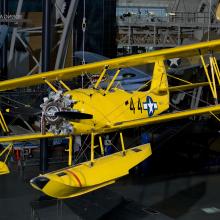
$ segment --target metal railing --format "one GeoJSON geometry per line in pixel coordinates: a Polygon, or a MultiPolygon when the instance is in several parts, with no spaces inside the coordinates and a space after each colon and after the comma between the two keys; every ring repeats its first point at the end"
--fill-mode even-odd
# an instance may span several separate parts
{"type": "Polygon", "coordinates": [[[166,22],[189,24],[189,23],[193,24],[195,23],[202,24],[209,23],[209,14],[205,12],[204,13],[194,12],[177,12],[173,13],[172,12],[165,14],[167,15],[163,17],[159,17],[152,15],[142,15],[132,14],[117,16],[117,22],[118,26],[141,26],[147,23],[168,23],[166,22]]]}

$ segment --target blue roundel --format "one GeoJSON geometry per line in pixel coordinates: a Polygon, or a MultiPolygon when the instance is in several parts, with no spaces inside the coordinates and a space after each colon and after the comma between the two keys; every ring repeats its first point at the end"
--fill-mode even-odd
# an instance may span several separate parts
{"type": "Polygon", "coordinates": [[[147,101],[143,103],[143,106],[144,110],[147,110],[148,114],[149,117],[153,116],[156,109],[157,111],[158,107],[157,102],[154,102],[152,98],[149,96],[147,96],[146,100],[147,101]]]}

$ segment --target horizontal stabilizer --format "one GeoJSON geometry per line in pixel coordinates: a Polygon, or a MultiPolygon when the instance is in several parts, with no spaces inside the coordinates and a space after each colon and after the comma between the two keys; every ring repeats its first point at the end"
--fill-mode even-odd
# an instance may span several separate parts
{"type": "Polygon", "coordinates": [[[145,144],[126,150],[125,156],[120,152],[115,153],[107,156],[96,159],[92,167],[90,161],[85,162],[78,165],[62,169],[57,171],[42,175],[32,179],[30,182],[33,187],[37,189],[50,196],[57,198],[69,198],[81,195],[105,186],[115,182],[119,178],[129,173],[129,170],[147,158],[151,155],[151,148],[150,144],[145,144]]]}

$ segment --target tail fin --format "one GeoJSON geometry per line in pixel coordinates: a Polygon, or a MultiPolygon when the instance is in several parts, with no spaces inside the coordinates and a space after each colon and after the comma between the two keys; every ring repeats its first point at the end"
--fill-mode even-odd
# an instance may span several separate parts
{"type": "Polygon", "coordinates": [[[165,65],[163,60],[159,60],[155,62],[154,70],[153,72],[151,86],[150,91],[154,93],[155,94],[160,95],[164,95],[168,94],[169,90],[168,89],[168,83],[166,71],[165,65]]]}

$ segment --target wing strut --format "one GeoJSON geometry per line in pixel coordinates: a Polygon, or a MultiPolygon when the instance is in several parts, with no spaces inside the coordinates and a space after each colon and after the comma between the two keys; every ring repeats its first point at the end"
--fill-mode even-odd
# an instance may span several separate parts
{"type": "MultiPolygon", "coordinates": [[[[45,83],[56,93],[59,91],[54,87],[52,83],[50,82],[45,78],[44,79],[45,83]]],[[[71,91],[71,89],[61,80],[57,81],[68,91],[71,91]]]]}
{"type": "Polygon", "coordinates": [[[2,112],[0,110],[0,124],[2,128],[5,133],[9,133],[9,129],[3,116],[2,112]]]}
{"type": "Polygon", "coordinates": [[[94,88],[97,89],[106,72],[107,71],[109,66],[106,65],[100,76],[95,85],[94,88]]]}
{"type": "Polygon", "coordinates": [[[123,135],[121,131],[120,133],[120,137],[122,150],[123,156],[127,155],[126,154],[125,151],[124,140],[123,139],[123,135]]]}
{"type": "Polygon", "coordinates": [[[0,153],[0,157],[2,157],[5,152],[8,151],[8,153],[7,153],[3,162],[1,160],[0,163],[0,175],[7,174],[10,172],[8,167],[6,163],[7,160],[12,149],[13,145],[14,144],[10,144],[0,153]]]}
{"type": "Polygon", "coordinates": [[[73,152],[73,136],[71,135],[69,136],[69,140],[68,149],[65,151],[68,151],[68,165],[71,166],[72,166],[72,162],[73,158],[72,154],[73,152]]]}
{"type": "Polygon", "coordinates": [[[92,131],[91,136],[91,157],[90,162],[91,168],[93,166],[94,162],[94,143],[95,135],[92,131]]]}
{"type": "Polygon", "coordinates": [[[71,91],[71,89],[61,80],[59,80],[59,82],[67,91],[71,91]]]}
{"type": "Polygon", "coordinates": [[[122,68],[119,68],[112,79],[107,88],[108,89],[106,89],[104,94],[106,95],[111,88],[114,82],[120,73],[121,69],[122,68]]]}
{"type": "Polygon", "coordinates": [[[212,63],[214,67],[214,69],[216,73],[219,85],[220,85],[220,71],[218,66],[217,61],[215,57],[212,57],[212,63]]]}
{"type": "Polygon", "coordinates": [[[212,82],[208,71],[208,69],[204,59],[203,55],[200,55],[200,58],[205,72],[207,79],[209,83],[210,88],[214,99],[215,100],[215,104],[218,104],[217,99],[217,93],[215,79],[215,72],[216,74],[217,76],[218,74],[219,73],[215,71],[214,73],[214,71],[212,59],[210,59],[211,74],[212,80],[212,82]]]}
{"type": "Polygon", "coordinates": [[[45,78],[44,80],[47,85],[56,93],[59,91],[45,78]]]}
{"type": "MultiPolygon", "coordinates": [[[[94,149],[99,146],[97,145],[96,146],[94,142],[95,138],[96,133],[95,135],[95,133],[91,133],[91,150],[90,155],[91,153],[90,158],[90,164],[91,168],[93,166],[95,161],[94,150],[94,149]]],[[[121,131],[120,133],[120,137],[122,152],[122,156],[125,156],[126,154],[126,152],[124,142],[123,135],[121,131]]],[[[99,136],[99,145],[101,151],[101,155],[104,156],[104,149],[103,145],[102,138],[103,137],[99,136]]]]}
{"type": "Polygon", "coordinates": [[[104,149],[103,145],[102,138],[103,137],[99,136],[99,142],[101,151],[101,155],[104,156],[104,149]]]}

